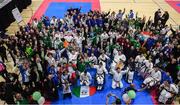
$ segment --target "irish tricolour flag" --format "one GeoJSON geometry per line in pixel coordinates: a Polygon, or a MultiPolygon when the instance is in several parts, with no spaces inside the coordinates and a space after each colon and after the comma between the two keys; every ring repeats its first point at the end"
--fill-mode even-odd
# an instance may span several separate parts
{"type": "Polygon", "coordinates": [[[77,86],[79,87],[75,87],[72,91],[75,96],[83,98],[84,97],[93,96],[91,95],[95,94],[96,91],[96,87],[82,86],[77,86]]]}

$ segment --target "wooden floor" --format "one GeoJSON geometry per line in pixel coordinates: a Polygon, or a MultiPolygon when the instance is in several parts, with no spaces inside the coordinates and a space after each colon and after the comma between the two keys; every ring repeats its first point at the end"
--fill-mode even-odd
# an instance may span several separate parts
{"type": "MultiPolygon", "coordinates": [[[[25,25],[25,24],[26,22],[27,24],[35,12],[39,7],[43,0],[32,0],[32,4],[30,6],[23,10],[23,12],[21,14],[23,18],[23,20],[25,23],[22,22],[21,21],[20,25],[25,25]]],[[[14,35],[14,34],[19,28],[18,29],[18,24],[15,22],[13,22],[7,29],[7,33],[10,35],[14,35]]]]}
{"type": "MultiPolygon", "coordinates": [[[[137,11],[140,16],[142,16],[144,15],[148,17],[151,16],[153,17],[155,11],[160,8],[161,9],[164,11],[169,11],[170,17],[168,23],[174,25],[172,26],[176,26],[180,24],[180,14],[174,10],[171,6],[166,3],[165,0],[100,0],[101,10],[103,11],[107,11],[111,9],[111,11],[116,11],[116,12],[120,9],[126,8],[127,11],[125,12],[129,12],[130,9],[134,9],[132,10],[137,11]]],[[[32,0],[32,4],[26,9],[21,13],[24,21],[25,21],[26,24],[38,8],[42,2],[44,0],[32,0]]],[[[13,35],[15,31],[16,31],[18,30],[18,26],[16,22],[15,22],[10,25],[10,27],[6,30],[8,30],[7,33],[11,35],[13,35]]],[[[21,25],[24,25],[24,23],[21,23],[21,25]]]]}
{"type": "Polygon", "coordinates": [[[160,8],[161,9],[164,11],[169,11],[170,17],[169,21],[167,22],[173,25],[177,25],[180,24],[180,14],[177,12],[170,6],[164,1],[166,0],[100,0],[101,8],[102,11],[108,11],[110,9],[116,11],[118,11],[120,9],[126,8],[128,13],[130,9],[134,9],[132,10],[137,11],[140,16],[143,16],[144,15],[148,17],[150,16],[152,17],[154,16],[154,12],[158,9],[160,8]]]}
{"type": "MultiPolygon", "coordinates": [[[[130,9],[134,9],[133,10],[138,12],[139,16],[143,16],[144,15],[148,18],[150,15],[153,19],[154,13],[155,11],[160,8],[161,9],[164,11],[169,11],[170,17],[168,24],[173,24],[171,25],[176,26],[180,25],[180,14],[174,10],[171,6],[166,3],[165,0],[100,0],[101,10],[102,11],[107,11],[111,9],[111,11],[116,11],[116,12],[120,9],[126,8],[126,13],[129,12],[130,9]]],[[[26,9],[21,13],[24,21],[26,23],[28,22],[38,8],[42,2],[44,0],[32,0],[32,4],[26,9]]],[[[11,24],[9,28],[7,28],[7,33],[11,35],[15,35],[13,34],[18,30],[18,26],[16,22],[15,22],[11,24]]],[[[12,62],[8,62],[7,64],[8,66],[8,70],[11,72],[13,72],[12,68],[13,70],[12,62]]],[[[0,81],[4,80],[1,77],[0,76],[0,81]]],[[[21,25],[24,25],[24,23],[21,23],[21,25]]],[[[175,104],[177,104],[176,102],[175,104]]]]}

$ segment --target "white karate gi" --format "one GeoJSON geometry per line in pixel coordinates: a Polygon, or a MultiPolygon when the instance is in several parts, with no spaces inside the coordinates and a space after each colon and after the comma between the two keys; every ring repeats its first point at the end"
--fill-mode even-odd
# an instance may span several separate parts
{"type": "Polygon", "coordinates": [[[37,28],[37,26],[39,22],[34,20],[33,19],[32,26],[35,28],[37,28]]]}
{"type": "Polygon", "coordinates": [[[126,56],[123,54],[122,53],[119,57],[119,59],[123,61],[124,63],[126,60],[126,56]]]}
{"type": "Polygon", "coordinates": [[[137,55],[135,59],[136,65],[134,65],[138,68],[142,66],[143,62],[146,58],[144,56],[138,55],[137,55]]]}
{"type": "Polygon", "coordinates": [[[68,51],[67,53],[69,60],[69,62],[73,62],[71,63],[75,64],[77,63],[78,52],[75,52],[74,54],[68,51]]]}
{"type": "Polygon", "coordinates": [[[134,75],[134,71],[130,71],[128,66],[126,70],[128,71],[127,74],[127,79],[128,83],[132,83],[133,81],[134,75]]]}
{"type": "Polygon", "coordinates": [[[51,19],[50,23],[52,26],[52,23],[55,27],[57,24],[57,19],[51,19]]]}
{"type": "Polygon", "coordinates": [[[80,49],[81,47],[82,49],[82,41],[86,38],[79,36],[77,36],[74,38],[80,49]]]}
{"type": "Polygon", "coordinates": [[[103,40],[107,40],[109,37],[107,33],[102,33],[100,37],[102,41],[103,40]]]}
{"type": "Polygon", "coordinates": [[[65,39],[69,42],[70,42],[74,39],[72,35],[65,35],[64,38],[65,39]]]}
{"type": "Polygon", "coordinates": [[[161,72],[159,71],[154,72],[156,71],[152,71],[151,75],[144,80],[143,83],[143,84],[147,85],[151,87],[155,85],[157,82],[161,81],[161,72]]]}
{"type": "Polygon", "coordinates": [[[143,75],[144,76],[150,72],[150,71],[153,67],[153,63],[148,60],[144,60],[143,62],[144,66],[141,67],[141,71],[140,71],[143,75]]]}
{"type": "Polygon", "coordinates": [[[107,69],[105,67],[101,66],[101,67],[97,65],[96,65],[93,67],[97,69],[96,77],[97,81],[97,83],[102,85],[104,82],[104,73],[108,74],[107,69]]]}
{"type": "Polygon", "coordinates": [[[121,71],[118,73],[117,71],[113,70],[112,71],[113,75],[112,86],[113,90],[114,89],[118,87],[122,88],[123,86],[123,84],[121,80],[123,76],[123,75],[127,73],[127,70],[123,71],[121,71]]]}
{"type": "Polygon", "coordinates": [[[104,53],[104,57],[103,55],[100,55],[98,59],[100,63],[101,62],[102,62],[104,67],[106,67],[106,60],[109,59],[111,59],[106,55],[104,53]]]}
{"type": "Polygon", "coordinates": [[[158,99],[159,102],[166,104],[166,103],[168,100],[168,99],[173,97],[172,92],[174,94],[178,94],[178,87],[173,84],[170,84],[170,87],[166,87],[165,88],[163,83],[161,86],[164,87],[163,89],[160,94],[159,98],[158,99]]]}
{"type": "MultiPolygon", "coordinates": [[[[119,58],[120,58],[118,54],[115,55],[114,57],[114,60],[112,61],[112,63],[111,63],[111,69],[110,69],[110,72],[112,74],[112,70],[115,70],[116,69],[116,65],[120,60],[119,58]]],[[[118,52],[117,52],[118,53],[118,52]]]]}
{"type": "Polygon", "coordinates": [[[112,63],[111,62],[111,67],[110,72],[112,75],[112,70],[116,69],[117,62],[118,63],[119,63],[121,59],[124,63],[126,60],[126,56],[124,54],[118,55],[120,54],[116,54],[114,57],[114,59],[112,63]]]}
{"type": "Polygon", "coordinates": [[[113,51],[113,56],[114,56],[118,55],[118,51],[117,48],[114,48],[113,51]]]}
{"type": "Polygon", "coordinates": [[[91,56],[87,59],[90,59],[88,60],[94,63],[95,64],[97,64],[97,60],[96,56],[92,55],[94,56],[91,56]]]}
{"type": "Polygon", "coordinates": [[[89,72],[88,71],[86,76],[83,71],[80,75],[80,85],[84,85],[89,86],[91,82],[92,77],[91,76],[89,72]]]}

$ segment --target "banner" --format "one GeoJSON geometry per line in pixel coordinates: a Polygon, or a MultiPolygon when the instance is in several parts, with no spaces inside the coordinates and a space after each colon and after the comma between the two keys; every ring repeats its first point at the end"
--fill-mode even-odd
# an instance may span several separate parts
{"type": "Polygon", "coordinates": [[[21,15],[18,9],[19,8],[16,8],[12,10],[12,13],[16,21],[19,23],[23,20],[21,15]]]}
{"type": "Polygon", "coordinates": [[[13,0],[0,0],[0,9],[4,7],[6,5],[12,1],[13,0]]]}
{"type": "Polygon", "coordinates": [[[72,93],[76,96],[82,98],[94,95],[96,92],[96,87],[90,86],[91,87],[87,86],[79,86],[74,88],[73,87],[72,93]]]}

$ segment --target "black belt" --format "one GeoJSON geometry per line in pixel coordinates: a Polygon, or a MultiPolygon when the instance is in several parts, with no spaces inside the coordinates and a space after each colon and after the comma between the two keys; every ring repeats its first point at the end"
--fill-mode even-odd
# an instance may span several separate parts
{"type": "Polygon", "coordinates": [[[174,93],[171,91],[170,91],[163,87],[162,91],[163,89],[170,93],[174,94],[176,93],[174,93]]]}

